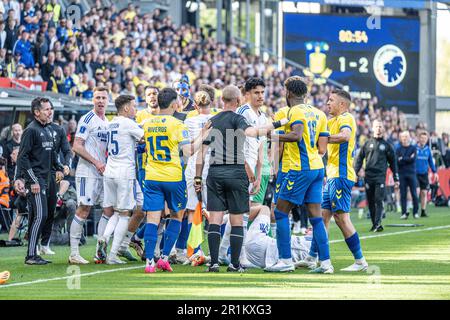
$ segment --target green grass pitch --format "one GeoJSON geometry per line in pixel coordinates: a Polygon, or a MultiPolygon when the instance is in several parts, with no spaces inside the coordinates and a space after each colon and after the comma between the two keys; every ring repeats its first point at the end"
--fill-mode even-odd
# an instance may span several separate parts
{"type": "MultiPolygon", "coordinates": [[[[355,212],[351,215],[360,235],[364,254],[370,266],[369,272],[347,274],[338,270],[351,264],[353,259],[334,222],[330,227],[331,255],[335,271],[334,275],[312,275],[305,269],[297,269],[294,273],[284,274],[266,273],[260,270],[251,270],[244,274],[227,274],[224,266],[219,274],[204,273],[205,267],[174,266],[174,273],[144,274],[142,263],[129,263],[123,266],[89,265],[79,267],[70,267],[67,263],[69,247],[53,247],[57,254],[52,258],[53,264],[45,266],[27,266],[22,262],[27,248],[0,248],[0,271],[7,270],[11,271],[11,278],[6,285],[0,286],[0,300],[11,299],[215,299],[411,299],[450,299],[450,208],[436,208],[429,206],[430,217],[417,220],[410,218],[406,223],[422,223],[425,227],[407,228],[386,227],[383,233],[369,233],[370,223],[367,219],[359,220],[355,212]],[[81,272],[81,277],[76,279],[70,278],[73,272],[81,272]]],[[[95,247],[94,239],[90,238],[87,246],[81,247],[81,254],[92,261],[92,257],[95,247]]],[[[405,223],[398,214],[390,213],[383,224],[405,223]]]]}

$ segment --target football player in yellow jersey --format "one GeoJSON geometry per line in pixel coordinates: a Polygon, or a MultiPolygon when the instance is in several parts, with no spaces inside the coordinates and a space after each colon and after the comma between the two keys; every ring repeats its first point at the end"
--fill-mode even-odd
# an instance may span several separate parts
{"type": "Polygon", "coordinates": [[[349,107],[351,103],[351,97],[349,93],[343,90],[333,90],[327,103],[329,112],[332,117],[328,122],[330,133],[328,148],[327,183],[324,190],[322,207],[324,220],[327,227],[332,216],[334,216],[335,221],[341,230],[347,244],[355,259],[355,264],[341,270],[351,272],[362,271],[367,269],[368,265],[362,253],[359,237],[357,232],[351,221],[349,213],[351,209],[351,191],[357,179],[353,166],[356,138],[356,132],[357,128],[355,120],[353,116],[349,111],[349,107]]]}
{"type": "Polygon", "coordinates": [[[187,201],[186,184],[184,177],[183,166],[180,151],[186,156],[190,156],[201,148],[203,137],[209,134],[209,124],[205,125],[200,134],[195,140],[191,142],[187,128],[183,123],[172,116],[174,111],[178,109],[181,103],[175,90],[168,88],[163,88],[158,95],[158,104],[160,108],[160,113],[145,121],[143,125],[147,154],[147,165],[143,191],[144,195],[144,203],[143,210],[147,212],[147,222],[144,234],[146,261],[145,273],[156,273],[156,268],[171,272],[172,270],[168,258],[171,250],[178,238],[187,201]],[[154,251],[157,241],[157,232],[161,216],[161,212],[165,207],[165,201],[171,211],[171,218],[165,232],[164,248],[160,259],[155,264],[154,257],[154,251]]]}
{"type": "Polygon", "coordinates": [[[277,224],[277,244],[281,259],[274,265],[264,270],[275,272],[284,272],[293,271],[295,267],[292,261],[291,250],[289,220],[288,214],[295,205],[302,205],[306,203],[310,216],[310,221],[313,226],[313,237],[317,244],[321,266],[312,271],[318,273],[333,273],[333,268],[330,260],[328,238],[321,212],[320,205],[322,201],[322,186],[324,174],[324,167],[322,159],[322,155],[326,153],[326,147],[329,137],[325,114],[316,108],[303,104],[307,93],[307,87],[300,77],[289,77],[285,83],[287,104],[290,108],[288,114],[289,123],[285,127],[285,133],[277,136],[280,141],[285,142],[283,158],[282,170],[288,172],[281,186],[275,211],[275,217],[277,224]]]}
{"type": "MultiPolygon", "coordinates": [[[[158,95],[159,89],[153,86],[147,86],[145,89],[145,99],[147,104],[147,108],[142,110],[138,111],[136,115],[136,122],[142,127],[145,121],[150,118],[154,115],[159,113],[158,99],[158,95]]],[[[145,152],[143,154],[142,152],[145,148],[145,144],[138,147],[138,180],[141,186],[145,176],[146,159],[147,160],[145,152]]]]}
{"type": "Polygon", "coordinates": [[[136,122],[140,125],[142,125],[145,120],[153,115],[157,114],[159,113],[158,98],[158,94],[159,90],[157,87],[153,86],[147,86],[144,91],[146,104],[147,104],[147,108],[142,110],[138,111],[136,115],[136,122]]]}

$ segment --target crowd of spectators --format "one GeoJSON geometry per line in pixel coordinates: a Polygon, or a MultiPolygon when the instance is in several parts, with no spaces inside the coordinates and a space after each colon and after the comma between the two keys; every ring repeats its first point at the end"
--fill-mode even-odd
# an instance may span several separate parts
{"type": "MultiPolygon", "coordinates": [[[[279,72],[274,60],[263,61],[260,57],[250,54],[240,45],[219,43],[213,38],[206,35],[204,30],[187,25],[177,28],[169,16],[164,17],[159,10],[142,14],[139,7],[129,4],[127,8],[120,11],[113,5],[104,8],[99,0],[88,12],[84,12],[78,0],[74,0],[71,4],[79,6],[81,15],[76,23],[66,18],[57,0],[31,0],[20,2],[13,0],[2,0],[0,4],[0,68],[3,75],[11,78],[47,82],[47,90],[91,99],[94,86],[106,85],[110,90],[112,100],[120,94],[135,94],[139,102],[144,103],[144,87],[150,84],[159,87],[171,86],[187,74],[193,93],[203,83],[212,84],[216,89],[219,96],[224,85],[231,83],[239,84],[251,76],[262,77],[266,83],[266,111],[270,116],[279,108],[285,105],[283,83],[295,70],[290,66],[279,72]]],[[[410,130],[414,140],[417,129],[408,125],[405,115],[394,108],[382,108],[378,103],[377,97],[367,100],[355,99],[352,108],[358,123],[358,145],[362,144],[369,135],[371,120],[378,118],[383,119],[386,126],[386,133],[390,142],[397,143],[399,131],[410,130]]],[[[310,85],[310,96],[312,104],[326,111],[326,101],[333,87],[328,85],[310,85]]],[[[441,148],[448,147],[448,134],[441,136],[441,148]]],[[[417,128],[426,129],[426,124],[420,123],[417,128]]],[[[220,107],[220,99],[215,99],[216,107],[220,107]]]]}
{"type": "MultiPolygon", "coordinates": [[[[263,61],[260,57],[249,54],[241,45],[217,43],[214,38],[206,36],[204,30],[187,25],[177,28],[171,20],[170,16],[164,17],[159,10],[142,14],[139,7],[129,4],[127,8],[120,11],[113,5],[104,8],[99,0],[88,12],[84,12],[78,0],[71,3],[80,7],[80,20],[75,23],[65,17],[57,0],[31,0],[20,2],[13,0],[2,0],[0,4],[0,68],[4,76],[24,80],[47,81],[47,90],[91,99],[94,86],[106,85],[110,90],[112,100],[120,94],[135,94],[139,102],[144,103],[144,87],[150,84],[159,87],[171,86],[186,74],[194,93],[202,82],[210,84],[216,88],[219,96],[223,85],[230,83],[238,84],[253,75],[265,79],[267,113],[271,115],[285,104],[283,81],[295,71],[292,67],[287,67],[279,73],[274,60],[263,61]]],[[[397,143],[399,131],[410,130],[414,141],[417,129],[408,125],[405,115],[397,109],[379,105],[377,97],[368,100],[355,99],[352,109],[358,121],[358,144],[362,145],[369,135],[371,120],[379,118],[384,120],[387,136],[390,142],[397,143]]],[[[326,110],[326,101],[333,87],[326,85],[310,85],[311,104],[326,110]]],[[[441,136],[440,150],[448,146],[448,134],[441,136]]],[[[417,128],[426,129],[426,124],[420,123],[417,128]]],[[[220,105],[220,98],[214,101],[220,105]]]]}

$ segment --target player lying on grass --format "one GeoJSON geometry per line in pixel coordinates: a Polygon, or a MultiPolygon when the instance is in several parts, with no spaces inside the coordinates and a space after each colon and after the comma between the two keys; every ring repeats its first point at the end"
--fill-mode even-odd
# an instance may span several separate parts
{"type": "MultiPolygon", "coordinates": [[[[257,205],[250,208],[249,225],[250,225],[246,234],[245,243],[246,251],[245,249],[246,259],[249,263],[242,266],[246,268],[259,268],[264,269],[277,263],[279,258],[279,253],[277,245],[277,240],[269,236],[270,223],[270,208],[263,205],[257,205]]],[[[291,253],[294,266],[299,262],[306,258],[310,250],[312,237],[292,235],[290,239],[291,245],[291,253]]],[[[231,225],[226,214],[223,221],[226,225],[225,234],[231,230],[231,225]]],[[[226,253],[227,248],[225,248],[226,253]]]]}

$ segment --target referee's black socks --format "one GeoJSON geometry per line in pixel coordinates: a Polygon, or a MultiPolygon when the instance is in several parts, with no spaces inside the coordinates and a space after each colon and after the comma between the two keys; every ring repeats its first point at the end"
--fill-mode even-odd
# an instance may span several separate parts
{"type": "Polygon", "coordinates": [[[242,226],[232,226],[230,236],[231,257],[231,261],[232,265],[236,268],[239,268],[240,262],[239,264],[239,260],[242,248],[244,237],[244,227],[242,226]]]}
{"type": "Polygon", "coordinates": [[[221,226],[217,224],[209,224],[208,233],[208,242],[210,253],[211,259],[211,263],[210,261],[211,266],[214,266],[214,264],[218,264],[219,249],[220,245],[221,237],[221,226]]]}

